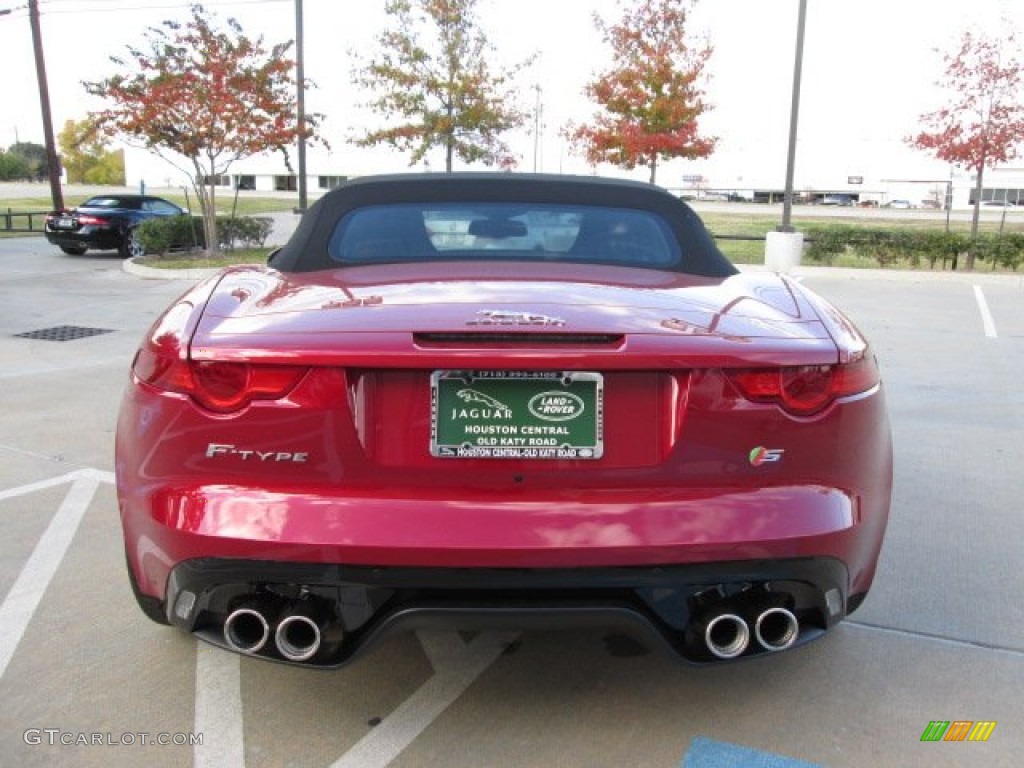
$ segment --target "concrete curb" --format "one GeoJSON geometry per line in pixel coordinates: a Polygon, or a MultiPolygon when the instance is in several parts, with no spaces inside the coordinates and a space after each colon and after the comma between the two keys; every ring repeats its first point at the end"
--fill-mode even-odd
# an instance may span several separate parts
{"type": "Polygon", "coordinates": [[[136,263],[135,257],[122,261],[122,269],[127,273],[146,278],[171,280],[172,279],[200,280],[220,272],[222,268],[163,269],[150,267],[136,263]]]}

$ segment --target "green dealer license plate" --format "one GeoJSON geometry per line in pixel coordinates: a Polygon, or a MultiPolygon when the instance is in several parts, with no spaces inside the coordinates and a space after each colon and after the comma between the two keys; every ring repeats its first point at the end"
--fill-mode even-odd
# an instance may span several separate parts
{"type": "Polygon", "coordinates": [[[599,459],[603,452],[603,379],[601,374],[592,372],[436,371],[431,375],[431,454],[436,457],[453,458],[558,459],[599,459]]]}

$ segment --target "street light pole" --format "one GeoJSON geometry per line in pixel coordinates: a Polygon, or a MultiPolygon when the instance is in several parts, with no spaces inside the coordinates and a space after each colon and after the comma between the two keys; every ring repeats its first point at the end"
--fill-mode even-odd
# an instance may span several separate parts
{"type": "Polygon", "coordinates": [[[54,210],[64,209],[64,204],[60,180],[60,168],[54,139],[48,89],[42,45],[39,18],[38,0],[28,0],[28,5],[40,99],[51,196],[54,210]]]}
{"type": "Polygon", "coordinates": [[[790,125],[783,216],[782,224],[780,228],[781,232],[792,232],[793,228],[791,222],[797,131],[801,82],[803,50],[806,15],[806,0],[800,0],[799,5],[797,35],[793,82],[790,125]]]}

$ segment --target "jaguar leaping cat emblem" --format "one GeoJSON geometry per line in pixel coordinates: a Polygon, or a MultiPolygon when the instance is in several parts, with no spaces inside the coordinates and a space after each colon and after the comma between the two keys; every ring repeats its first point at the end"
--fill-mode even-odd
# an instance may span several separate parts
{"type": "Polygon", "coordinates": [[[457,396],[467,403],[478,403],[487,408],[498,410],[506,411],[510,410],[508,406],[490,396],[473,389],[464,388],[457,391],[457,396]]]}

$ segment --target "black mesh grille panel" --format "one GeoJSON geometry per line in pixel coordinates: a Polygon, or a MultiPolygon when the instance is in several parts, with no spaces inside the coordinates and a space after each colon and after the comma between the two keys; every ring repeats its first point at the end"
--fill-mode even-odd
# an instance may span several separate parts
{"type": "Polygon", "coordinates": [[[113,332],[113,329],[94,328],[69,325],[62,325],[13,335],[18,338],[54,341],[60,342],[84,338],[113,332]]]}

